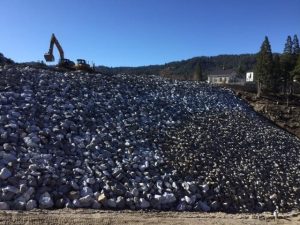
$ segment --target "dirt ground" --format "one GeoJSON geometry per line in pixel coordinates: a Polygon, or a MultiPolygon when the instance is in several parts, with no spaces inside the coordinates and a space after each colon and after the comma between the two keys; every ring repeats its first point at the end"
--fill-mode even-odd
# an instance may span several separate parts
{"type": "Polygon", "coordinates": [[[138,225],[144,224],[147,225],[151,224],[178,225],[188,224],[191,225],[197,224],[208,225],[266,225],[280,224],[285,225],[300,225],[300,212],[295,212],[279,215],[279,219],[275,220],[271,213],[253,214],[236,214],[214,213],[171,212],[147,212],[125,211],[73,210],[63,209],[65,210],[55,210],[51,211],[43,210],[39,210],[27,212],[23,211],[0,211],[0,225],[38,225],[42,224],[53,225],[113,225],[129,224],[138,225]]]}

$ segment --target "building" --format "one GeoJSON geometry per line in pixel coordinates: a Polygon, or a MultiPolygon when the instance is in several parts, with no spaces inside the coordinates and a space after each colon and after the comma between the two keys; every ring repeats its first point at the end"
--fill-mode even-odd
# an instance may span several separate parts
{"type": "Polygon", "coordinates": [[[244,85],[245,81],[245,79],[242,79],[237,77],[237,73],[232,69],[228,69],[226,70],[222,69],[224,70],[218,70],[211,72],[213,73],[208,74],[208,78],[207,82],[209,83],[216,84],[235,84],[244,85]]]}
{"type": "Polygon", "coordinates": [[[254,82],[254,72],[247,72],[246,75],[246,82],[254,82]]]}

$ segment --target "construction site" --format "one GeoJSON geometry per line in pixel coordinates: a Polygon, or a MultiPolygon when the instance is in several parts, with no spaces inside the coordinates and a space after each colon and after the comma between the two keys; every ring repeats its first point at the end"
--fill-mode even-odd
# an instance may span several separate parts
{"type": "Polygon", "coordinates": [[[293,12],[300,3],[289,0],[290,6],[272,2],[270,7],[261,3],[248,2],[241,5],[233,0],[224,3],[192,1],[185,5],[178,2],[142,2],[134,0],[129,4],[122,2],[91,1],[87,4],[75,4],[71,1],[17,3],[4,0],[0,19],[6,23],[0,41],[0,225],[43,224],[57,225],[136,224],[272,225],[300,225],[300,48],[297,34],[299,15],[293,12]],[[289,21],[289,25],[278,28],[280,24],[276,15],[281,15],[282,20],[289,21]],[[271,19],[265,25],[261,24],[267,13],[271,19]],[[260,12],[246,19],[245,12],[260,12]],[[282,49],[283,35],[286,41],[282,49]]]}
{"type": "MultiPolygon", "coordinates": [[[[25,220],[32,224],[66,224],[66,220],[73,224],[115,224],[119,223],[144,224],[156,222],[164,224],[196,224],[200,221],[205,224],[261,224],[277,222],[277,217],[282,219],[280,224],[297,224],[300,194],[299,159],[300,143],[299,138],[282,129],[262,114],[255,112],[251,106],[230,89],[194,81],[179,81],[153,76],[137,76],[118,74],[111,76],[76,67],[68,68],[62,65],[63,53],[56,68],[39,65],[13,64],[2,58],[0,91],[1,113],[0,117],[1,131],[1,173],[1,194],[0,209],[5,210],[1,214],[0,224],[24,224],[25,220]]],[[[52,35],[49,52],[44,56],[52,60],[53,40],[52,35]]]]}

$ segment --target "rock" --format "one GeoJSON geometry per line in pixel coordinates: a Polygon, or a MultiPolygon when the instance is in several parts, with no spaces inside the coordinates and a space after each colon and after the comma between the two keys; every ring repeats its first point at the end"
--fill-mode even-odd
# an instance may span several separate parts
{"type": "Polygon", "coordinates": [[[81,206],[83,207],[87,207],[91,206],[94,202],[94,200],[92,196],[93,195],[87,195],[85,196],[80,198],[79,201],[81,206]]]}
{"type": "Polygon", "coordinates": [[[72,200],[80,198],[80,193],[77,191],[71,191],[70,193],[69,191],[68,197],[71,201],[72,200]]]}
{"type": "Polygon", "coordinates": [[[1,169],[0,174],[0,179],[5,180],[11,176],[12,176],[12,174],[10,170],[5,167],[1,169]]]}
{"type": "Polygon", "coordinates": [[[87,186],[83,187],[80,193],[81,196],[83,197],[89,195],[93,195],[93,190],[89,187],[85,187],[87,186]]]}
{"type": "MultiPolygon", "coordinates": [[[[12,151],[13,149],[13,147],[8,143],[4,143],[3,145],[3,149],[6,151],[12,151]]],[[[3,158],[5,159],[4,156],[3,158]]]]}
{"type": "Polygon", "coordinates": [[[117,206],[116,200],[112,198],[110,200],[109,198],[106,202],[107,206],[111,208],[116,208],[117,206]]]}
{"type": "Polygon", "coordinates": [[[56,200],[54,206],[54,207],[58,209],[66,207],[65,206],[65,200],[62,198],[60,198],[56,200]]]}
{"type": "Polygon", "coordinates": [[[178,206],[176,208],[177,211],[186,211],[187,206],[185,202],[180,202],[178,206]]]}
{"type": "Polygon", "coordinates": [[[190,182],[184,182],[183,181],[182,186],[188,193],[195,193],[197,192],[197,188],[196,185],[190,182]]]}
{"type": "Polygon", "coordinates": [[[163,204],[170,204],[176,202],[177,199],[176,198],[174,194],[173,193],[169,193],[165,192],[162,196],[160,200],[160,203],[163,204]]]}
{"type": "Polygon", "coordinates": [[[28,185],[32,187],[37,187],[37,181],[35,177],[31,176],[28,178],[28,185]]]}
{"type": "Polygon", "coordinates": [[[37,137],[24,137],[24,141],[25,143],[28,147],[32,147],[33,148],[38,147],[39,138],[37,137]]]}
{"type": "Polygon", "coordinates": [[[185,196],[184,199],[187,204],[192,205],[195,203],[197,197],[194,195],[190,197],[189,196],[185,196]]]}
{"type": "Polygon", "coordinates": [[[39,199],[39,207],[43,209],[47,209],[52,208],[54,204],[52,199],[49,193],[47,192],[46,192],[42,194],[39,199]]]}
{"type": "Polygon", "coordinates": [[[272,194],[270,197],[271,200],[277,199],[277,194],[272,194]]]}
{"type": "Polygon", "coordinates": [[[19,191],[21,193],[22,193],[26,192],[28,188],[26,184],[20,184],[19,191]]]}
{"type": "Polygon", "coordinates": [[[1,193],[0,197],[1,201],[10,201],[14,200],[14,199],[16,196],[14,193],[10,192],[3,193],[2,191],[2,193],[0,192],[1,193]]]}
{"type": "MultiPolygon", "coordinates": [[[[68,209],[72,209],[76,207],[74,205],[73,202],[68,202],[70,201],[66,202],[65,207],[68,209]]],[[[77,201],[79,202],[78,199],[77,201]]]]}
{"type": "Polygon", "coordinates": [[[3,188],[2,187],[2,192],[6,193],[9,192],[16,194],[20,193],[19,192],[19,189],[13,186],[9,185],[7,186],[3,188]]]}
{"type": "MultiPolygon", "coordinates": [[[[15,162],[17,159],[15,155],[10,153],[3,153],[2,156],[3,160],[7,163],[11,162],[15,162]]],[[[12,151],[12,149],[8,150],[7,150],[7,146],[6,149],[4,146],[4,150],[10,151],[12,151]]],[[[0,155],[1,157],[1,153],[0,155]]]]}
{"type": "Polygon", "coordinates": [[[27,188],[29,189],[21,196],[26,200],[24,201],[28,201],[34,193],[35,191],[36,190],[32,187],[27,188]]]}
{"type": "Polygon", "coordinates": [[[75,199],[71,202],[73,203],[73,207],[78,208],[82,207],[80,202],[79,199],[75,199]]]}
{"type": "Polygon", "coordinates": [[[84,175],[85,174],[85,170],[78,168],[73,169],[74,172],[79,174],[84,175]]]}
{"type": "Polygon", "coordinates": [[[160,203],[158,204],[161,204],[162,199],[162,195],[155,194],[153,198],[155,200],[160,203]]]}
{"type": "Polygon", "coordinates": [[[95,179],[93,178],[87,178],[86,181],[88,184],[94,184],[95,183],[95,179]]]}
{"type": "Polygon", "coordinates": [[[72,188],[75,190],[79,190],[80,188],[76,182],[75,181],[71,181],[71,183],[70,183],[72,188]]]}
{"type": "Polygon", "coordinates": [[[207,204],[206,202],[198,201],[195,205],[194,209],[198,211],[200,210],[205,212],[209,212],[211,209],[207,204]]]}
{"type": "Polygon", "coordinates": [[[14,201],[13,208],[19,210],[24,210],[26,207],[26,200],[24,198],[20,197],[18,198],[14,201]]]}
{"type": "Polygon", "coordinates": [[[146,200],[144,198],[140,198],[140,207],[143,209],[149,208],[150,207],[150,203],[146,200]]]}
{"type": "Polygon", "coordinates": [[[91,209],[100,209],[101,207],[101,205],[98,201],[94,200],[91,207],[93,208],[91,209]]]}
{"type": "Polygon", "coordinates": [[[37,208],[37,202],[36,201],[31,199],[32,200],[29,200],[26,204],[26,210],[29,210],[27,211],[37,208]]]}
{"type": "Polygon", "coordinates": [[[70,185],[68,184],[64,184],[66,185],[62,185],[58,187],[58,192],[64,195],[68,193],[72,189],[70,185]]]}
{"type": "Polygon", "coordinates": [[[133,188],[131,191],[131,193],[134,197],[138,197],[139,195],[139,190],[137,188],[133,188]]]}
{"type": "Polygon", "coordinates": [[[10,208],[10,206],[5,202],[0,202],[0,210],[9,210],[10,208]]]}
{"type": "Polygon", "coordinates": [[[119,209],[123,209],[125,206],[125,201],[124,197],[120,196],[118,196],[116,200],[116,207],[119,209]]]}
{"type": "Polygon", "coordinates": [[[161,209],[161,205],[160,201],[161,197],[162,196],[158,195],[154,195],[154,196],[150,201],[151,208],[152,208],[160,210],[161,209]],[[157,196],[160,196],[159,197],[157,196]]]}
{"type": "Polygon", "coordinates": [[[209,189],[209,185],[208,184],[204,184],[200,187],[202,187],[202,190],[205,194],[209,189]]]}
{"type": "Polygon", "coordinates": [[[217,210],[219,207],[219,203],[217,201],[213,201],[210,206],[213,210],[217,210]]]}
{"type": "Polygon", "coordinates": [[[107,198],[104,193],[103,193],[99,195],[97,199],[97,200],[99,203],[104,204],[106,202],[107,198]]]}

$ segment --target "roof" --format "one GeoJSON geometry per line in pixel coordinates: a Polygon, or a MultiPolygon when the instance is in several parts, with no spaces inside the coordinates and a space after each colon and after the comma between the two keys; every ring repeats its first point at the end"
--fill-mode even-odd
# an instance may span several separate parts
{"type": "Polygon", "coordinates": [[[232,69],[225,69],[227,70],[222,69],[219,69],[215,70],[209,73],[208,76],[212,76],[216,77],[225,76],[232,77],[237,75],[236,71],[232,69]]]}

